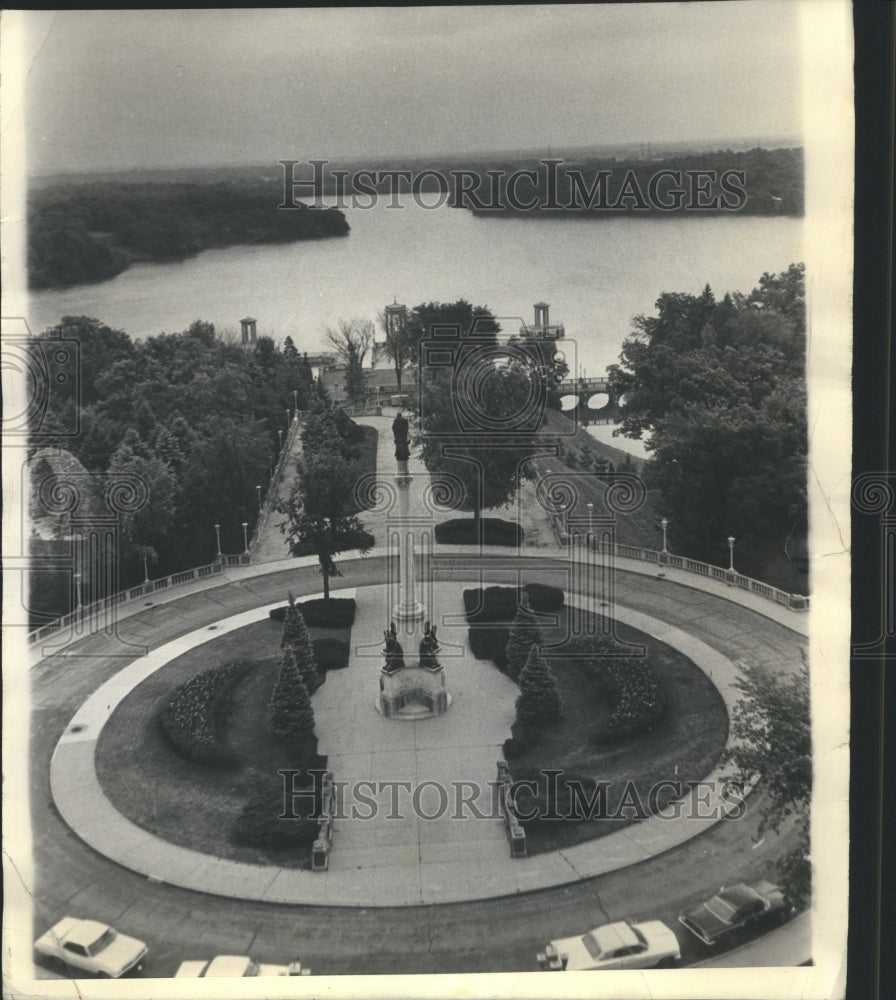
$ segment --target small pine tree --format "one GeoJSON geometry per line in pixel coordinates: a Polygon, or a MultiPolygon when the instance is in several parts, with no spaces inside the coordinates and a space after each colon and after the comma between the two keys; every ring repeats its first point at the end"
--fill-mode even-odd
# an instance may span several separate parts
{"type": "Polygon", "coordinates": [[[543,645],[543,635],[535,617],[524,597],[520,602],[506,646],[507,663],[505,672],[514,680],[518,680],[527,661],[530,650],[535,645],[539,646],[543,645]]]}
{"type": "Polygon", "coordinates": [[[268,709],[270,728],[273,737],[280,741],[299,741],[313,736],[315,725],[314,713],[307,687],[296,664],[294,655],[290,649],[285,649],[281,662],[277,681],[274,687],[268,709]]]}
{"type": "Polygon", "coordinates": [[[288,596],[289,603],[285,613],[281,649],[291,650],[308,692],[313,693],[322,682],[317,670],[312,643],[304,618],[295,603],[294,595],[291,591],[288,596]]]}
{"type": "Polygon", "coordinates": [[[561,716],[561,704],[556,677],[541,653],[540,647],[532,645],[525,665],[519,677],[520,694],[516,702],[517,721],[523,724],[536,726],[555,722],[561,716]]]}

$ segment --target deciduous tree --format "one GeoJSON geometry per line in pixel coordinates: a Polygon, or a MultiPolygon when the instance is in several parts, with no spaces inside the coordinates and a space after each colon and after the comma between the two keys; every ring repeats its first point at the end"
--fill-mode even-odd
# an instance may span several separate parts
{"type": "Polygon", "coordinates": [[[782,879],[793,902],[799,906],[809,898],[811,871],[809,860],[809,811],[812,788],[812,752],[809,673],[805,661],[790,677],[779,677],[748,664],[737,684],[742,696],[737,703],[731,717],[731,734],[733,738],[723,755],[723,762],[734,767],[730,779],[743,785],[758,775],[764,803],[758,833],[778,832],[786,822],[795,821],[799,835],[798,846],[786,856],[780,869],[782,879]]]}
{"type": "Polygon", "coordinates": [[[284,527],[292,554],[302,554],[310,549],[317,554],[324,583],[324,598],[329,599],[329,578],[339,575],[333,556],[348,550],[358,550],[364,555],[374,545],[374,538],[365,528],[355,512],[354,502],[355,468],[336,447],[323,445],[302,456],[298,464],[298,476],[292,496],[279,509],[288,516],[284,527]]]}

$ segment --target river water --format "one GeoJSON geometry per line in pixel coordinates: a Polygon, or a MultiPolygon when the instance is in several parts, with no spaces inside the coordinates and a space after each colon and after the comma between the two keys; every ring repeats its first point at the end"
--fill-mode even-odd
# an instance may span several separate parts
{"type": "Polygon", "coordinates": [[[322,347],[321,329],[341,318],[373,318],[393,298],[412,306],[423,301],[464,299],[490,307],[513,330],[518,319],[533,320],[532,303],[543,300],[551,304],[551,322],[565,323],[569,364],[596,376],[616,360],[634,314],[652,312],[657,297],[664,291],[698,293],[708,282],[718,297],[726,291],[750,291],[764,271],[776,272],[803,258],[802,219],[743,217],[622,218],[588,222],[574,219],[484,218],[461,209],[386,208],[382,202],[368,210],[345,209],[352,232],[344,238],[275,245],[248,245],[208,251],[179,263],[136,265],[113,279],[96,284],[36,293],[30,297],[29,319],[35,331],[56,323],[66,314],[92,316],[137,338],[183,330],[195,319],[211,320],[219,330],[239,330],[239,319],[248,315],[258,318],[258,331],[280,340],[289,334],[300,349],[312,352],[322,347]]]}

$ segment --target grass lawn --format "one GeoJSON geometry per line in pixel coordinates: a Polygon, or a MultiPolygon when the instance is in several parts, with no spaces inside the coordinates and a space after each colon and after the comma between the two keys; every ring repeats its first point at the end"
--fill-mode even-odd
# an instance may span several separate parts
{"type": "MultiPolygon", "coordinates": [[[[229,840],[230,828],[250,794],[261,785],[281,780],[276,771],[299,766],[289,750],[269,740],[265,726],[266,707],[275,682],[280,656],[281,624],[268,620],[253,624],[191,650],[150,676],[124,699],[102,731],[96,754],[97,775],[103,790],[115,807],[134,823],[171,842],[215,856],[253,863],[303,868],[309,860],[292,849],[256,848],[233,845],[229,840]],[[223,737],[240,762],[236,768],[223,769],[186,762],[172,750],[160,732],[157,719],[160,707],[171,691],[204,668],[238,659],[253,659],[258,666],[236,686],[231,716],[223,737]]],[[[312,639],[329,636],[349,642],[351,630],[309,629],[312,639]]]]}
{"type": "MultiPolygon", "coordinates": [[[[646,646],[649,663],[667,695],[664,713],[652,731],[614,743],[597,743],[594,735],[605,730],[610,709],[607,701],[598,697],[595,682],[583,658],[562,655],[569,647],[544,652],[558,679],[564,714],[560,723],[545,733],[538,744],[512,756],[509,762],[514,779],[538,779],[539,769],[560,769],[569,779],[580,780],[590,795],[596,781],[609,782],[603,819],[596,816],[589,820],[535,820],[525,824],[529,854],[553,850],[610,833],[633,821],[632,811],[617,819],[606,816],[615,813],[630,779],[646,809],[650,787],[661,781],[698,781],[712,771],[727,740],[728,719],[722,698],[700,669],[680,653],[657,640],[622,625],[616,625],[619,638],[646,646]]],[[[556,628],[545,630],[546,642],[562,639],[564,633],[556,628]]],[[[661,807],[673,796],[667,791],[658,798],[661,807]]],[[[556,811],[563,815],[570,811],[563,800],[556,811]]],[[[520,805],[529,808],[524,797],[520,805]]]]}

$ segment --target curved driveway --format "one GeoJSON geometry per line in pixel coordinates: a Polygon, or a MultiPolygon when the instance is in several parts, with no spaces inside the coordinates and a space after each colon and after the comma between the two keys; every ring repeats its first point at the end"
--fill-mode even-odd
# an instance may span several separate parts
{"type": "MultiPolygon", "coordinates": [[[[103,919],[151,943],[146,975],[170,976],[182,958],[249,952],[261,960],[282,960],[297,954],[317,972],[346,973],[515,971],[534,969],[533,955],[549,938],[571,934],[608,919],[651,916],[673,922],[679,909],[728,881],[769,875],[774,858],[789,845],[791,830],[756,846],[750,841],[758,820],[754,808],[739,822],[721,822],[696,840],[627,869],[566,886],[499,899],[437,906],[345,910],[323,906],[289,906],[228,900],[157,884],[113,864],[90,849],[62,823],[52,804],[48,778],[51,753],[77,705],[122,666],[122,661],[103,654],[120,650],[117,639],[97,634],[42,662],[33,669],[32,796],[35,885],[28,887],[34,898],[36,930],[41,931],[67,912],[103,919]]],[[[731,659],[748,659],[775,670],[786,670],[799,661],[805,641],[796,631],[725,598],[648,574],[621,571],[617,578],[616,601],[690,632],[731,659]]],[[[282,599],[288,588],[300,595],[319,591],[320,581],[315,567],[298,565],[290,570],[245,578],[151,605],[119,622],[120,638],[152,647],[230,615],[282,599]]],[[[381,558],[344,560],[339,587],[373,585],[384,579],[381,558]]],[[[688,960],[706,957],[705,949],[683,939],[688,960]]],[[[805,624],[794,615],[795,627],[805,624]]]]}

